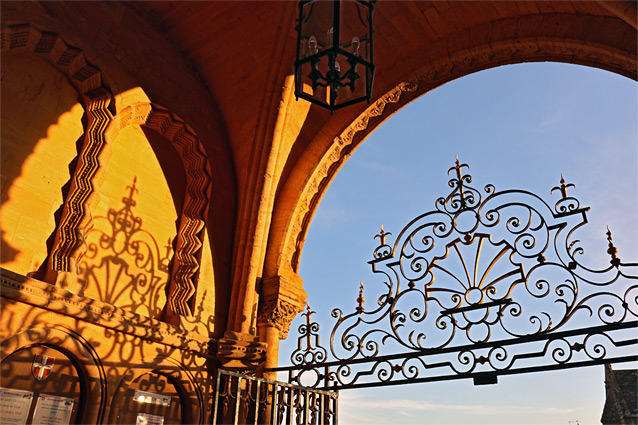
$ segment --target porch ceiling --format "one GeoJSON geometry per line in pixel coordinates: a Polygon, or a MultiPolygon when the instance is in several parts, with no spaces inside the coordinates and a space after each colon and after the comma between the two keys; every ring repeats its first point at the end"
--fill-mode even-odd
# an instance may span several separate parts
{"type": "MultiPolygon", "coordinates": [[[[147,1],[128,3],[149,21],[183,54],[207,87],[220,110],[238,166],[248,159],[259,126],[273,126],[286,75],[292,74],[295,51],[295,29],[296,1],[244,1],[218,2],[147,1]]],[[[377,66],[373,99],[385,93],[429,63],[449,56],[449,52],[463,47],[470,33],[473,39],[484,39],[489,43],[497,23],[519,25],[518,18],[544,14],[553,14],[617,18],[607,5],[591,1],[528,2],[412,1],[381,1],[378,5],[375,41],[375,58],[377,66]]],[[[314,122],[299,139],[309,139],[320,129],[334,135],[343,130],[367,105],[350,106],[334,116],[313,106],[310,112],[314,122]]],[[[616,2],[616,10],[635,10],[633,2],[616,2]]],[[[622,50],[627,40],[612,33],[622,50]]],[[[291,152],[299,155],[304,148],[299,146],[291,152]]],[[[586,27],[576,30],[584,33],[586,27]]],[[[527,30],[520,27],[521,34],[527,30]]]]}

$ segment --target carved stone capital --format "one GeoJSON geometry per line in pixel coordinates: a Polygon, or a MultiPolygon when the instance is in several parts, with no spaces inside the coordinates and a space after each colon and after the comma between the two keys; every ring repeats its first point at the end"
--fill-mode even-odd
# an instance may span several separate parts
{"type": "Polygon", "coordinates": [[[229,331],[224,333],[224,337],[218,340],[217,358],[221,361],[222,368],[248,369],[254,370],[266,361],[267,344],[260,342],[258,337],[252,335],[229,331]]]}
{"type": "Polygon", "coordinates": [[[290,276],[276,276],[262,280],[261,294],[257,319],[259,327],[269,326],[278,329],[280,333],[280,339],[286,339],[290,328],[290,324],[299,312],[303,311],[307,294],[303,289],[301,277],[291,272],[290,276]]]}

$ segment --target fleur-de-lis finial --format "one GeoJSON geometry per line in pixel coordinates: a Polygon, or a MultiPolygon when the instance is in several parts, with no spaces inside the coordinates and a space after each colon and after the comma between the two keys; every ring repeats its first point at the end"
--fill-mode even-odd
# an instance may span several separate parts
{"type": "Polygon", "coordinates": [[[363,283],[364,282],[360,281],[360,286],[359,295],[356,301],[357,301],[358,305],[356,309],[357,313],[360,314],[364,311],[363,303],[365,302],[365,298],[363,296],[363,292],[364,288],[363,283]]]}
{"type": "Polygon", "coordinates": [[[457,180],[462,181],[462,174],[461,170],[464,166],[465,167],[469,169],[469,165],[464,163],[465,164],[461,164],[459,160],[458,155],[456,155],[455,166],[451,167],[448,171],[448,176],[454,169],[456,172],[457,180]]]}
{"type": "Polygon", "coordinates": [[[388,235],[392,235],[393,234],[389,232],[385,232],[384,229],[383,224],[381,224],[381,229],[380,233],[374,236],[375,240],[378,236],[381,240],[380,245],[385,245],[385,240],[388,235]]]}
{"type": "Polygon", "coordinates": [[[164,247],[166,252],[165,256],[159,259],[159,269],[163,271],[168,271],[169,267],[170,258],[172,249],[172,240],[169,236],[167,243],[164,247]]]}
{"type": "Polygon", "coordinates": [[[463,181],[462,168],[465,167],[469,169],[469,165],[465,164],[461,164],[459,160],[458,155],[456,155],[455,166],[451,167],[448,171],[448,176],[454,169],[455,171],[458,182],[458,186],[459,194],[461,205],[461,209],[464,209],[466,207],[465,190],[464,192],[463,181]]]}
{"type": "Polygon", "coordinates": [[[567,197],[567,189],[575,187],[575,185],[570,183],[571,184],[566,184],[566,182],[563,177],[562,173],[561,172],[560,186],[557,186],[551,189],[550,194],[554,192],[555,190],[559,190],[561,193],[562,199],[566,199],[567,197]]]}
{"type": "Polygon", "coordinates": [[[613,266],[618,267],[620,263],[621,260],[617,257],[618,250],[613,244],[612,239],[612,235],[608,225],[607,227],[607,231],[606,233],[608,242],[608,247],[607,252],[611,257],[611,261],[610,261],[613,266]]]}

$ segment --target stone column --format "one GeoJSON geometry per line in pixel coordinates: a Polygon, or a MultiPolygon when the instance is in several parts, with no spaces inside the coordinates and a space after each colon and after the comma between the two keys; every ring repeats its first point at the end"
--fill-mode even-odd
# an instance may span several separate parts
{"type": "MultiPolygon", "coordinates": [[[[279,340],[287,338],[291,322],[299,312],[303,311],[307,294],[303,289],[301,277],[293,273],[286,276],[276,276],[262,280],[261,293],[257,321],[260,340],[268,343],[268,348],[264,368],[273,368],[278,366],[279,340]]],[[[276,379],[276,373],[264,373],[264,377],[270,379],[276,379]]]]}

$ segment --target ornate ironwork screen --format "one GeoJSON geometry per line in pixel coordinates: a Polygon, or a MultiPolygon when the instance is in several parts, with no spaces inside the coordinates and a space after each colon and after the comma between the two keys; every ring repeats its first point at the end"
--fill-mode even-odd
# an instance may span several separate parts
{"type": "Polygon", "coordinates": [[[610,266],[601,270],[590,269],[578,261],[584,250],[573,237],[574,231],[587,222],[587,209],[566,193],[573,185],[562,182],[550,192],[560,191],[560,198],[553,208],[534,193],[518,190],[497,191],[493,185],[488,185],[481,191],[470,186],[473,178],[462,171],[468,164],[460,164],[457,157],[455,166],[449,169],[451,193],[436,200],[435,209],[412,220],[399,234],[393,246],[386,241],[390,235],[381,226],[380,241],[370,262],[373,272],[384,277],[374,307],[365,302],[362,283],[355,311],[346,315],[338,308],[331,312],[336,321],[331,333],[329,351],[319,344],[319,325],[311,320],[312,312],[308,306],[305,324],[301,325],[297,350],[292,353],[292,366],[272,370],[289,372],[289,382],[312,387],[341,389],[467,378],[473,378],[475,384],[494,384],[500,375],[638,360],[638,264],[621,262],[608,228],[610,266]]]}

